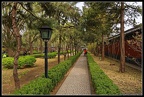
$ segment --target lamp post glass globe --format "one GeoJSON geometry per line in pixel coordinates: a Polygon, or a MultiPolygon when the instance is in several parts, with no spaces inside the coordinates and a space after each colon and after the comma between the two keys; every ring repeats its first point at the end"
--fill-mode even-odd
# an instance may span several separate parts
{"type": "Polygon", "coordinates": [[[46,26],[42,26],[40,29],[41,38],[44,40],[49,40],[51,38],[52,30],[50,27],[46,26]]]}

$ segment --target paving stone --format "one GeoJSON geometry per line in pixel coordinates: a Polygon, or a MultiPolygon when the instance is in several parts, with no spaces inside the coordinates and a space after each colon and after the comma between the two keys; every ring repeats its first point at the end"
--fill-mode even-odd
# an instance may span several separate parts
{"type": "Polygon", "coordinates": [[[91,95],[91,91],[90,84],[89,75],[88,71],[87,58],[81,54],[77,61],[74,65],[74,66],[65,80],[61,86],[56,94],[57,95],[91,95]]]}

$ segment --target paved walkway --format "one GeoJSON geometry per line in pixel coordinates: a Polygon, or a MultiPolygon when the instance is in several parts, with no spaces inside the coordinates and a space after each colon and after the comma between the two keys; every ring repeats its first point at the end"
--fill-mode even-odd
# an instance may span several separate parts
{"type": "Polygon", "coordinates": [[[87,59],[82,53],[80,56],[74,65],[74,66],[71,70],[69,74],[61,86],[56,94],[57,95],[91,95],[91,92],[90,83],[88,70],[87,59]]]}

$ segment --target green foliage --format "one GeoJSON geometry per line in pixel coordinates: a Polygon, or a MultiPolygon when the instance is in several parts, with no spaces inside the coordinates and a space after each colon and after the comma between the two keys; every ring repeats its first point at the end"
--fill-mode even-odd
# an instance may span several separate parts
{"type": "Polygon", "coordinates": [[[32,67],[36,61],[36,59],[35,58],[28,55],[29,56],[19,57],[22,59],[26,59],[24,60],[25,62],[25,66],[32,67]]]}
{"type": "MultiPolygon", "coordinates": [[[[20,56],[18,60],[18,68],[32,67],[36,61],[36,59],[34,57],[30,56],[20,56]]],[[[8,58],[3,58],[2,61],[2,65],[5,67],[3,68],[8,68],[9,69],[13,68],[13,66],[14,58],[12,57],[6,57],[8,58]]]]}
{"type": "Polygon", "coordinates": [[[36,58],[40,58],[43,57],[44,59],[44,54],[32,54],[34,55],[29,55],[34,57],[36,58]]]}
{"type": "Polygon", "coordinates": [[[13,64],[14,58],[12,57],[5,57],[7,58],[2,58],[2,64],[4,67],[5,68],[13,68],[13,64]]]}
{"type": "Polygon", "coordinates": [[[2,58],[6,58],[8,55],[5,53],[3,53],[2,56],[2,58]]]}
{"type": "MultiPolygon", "coordinates": [[[[81,39],[85,40],[90,43],[91,42],[100,41],[102,33],[105,35],[109,35],[111,33],[116,32],[120,32],[116,29],[120,29],[117,25],[121,24],[120,23],[121,11],[121,2],[85,2],[85,5],[83,9],[83,15],[81,24],[83,33],[83,38],[81,39]],[[83,31],[84,28],[86,28],[86,31],[83,31]]],[[[129,4],[129,2],[123,2],[125,3],[124,6],[125,6],[124,9],[125,13],[124,15],[128,18],[125,20],[125,24],[129,25],[133,25],[135,19],[139,16],[141,16],[141,9],[143,9],[139,6],[138,6],[135,4],[136,2],[132,4],[129,4]]]]}
{"type": "Polygon", "coordinates": [[[33,54],[39,54],[41,53],[37,51],[35,50],[34,49],[33,54]]]}
{"type": "Polygon", "coordinates": [[[75,59],[76,62],[76,60],[80,55],[82,53],[78,53],[77,55],[71,57],[65,61],[62,62],[50,69],[48,73],[48,78],[44,78],[44,75],[40,76],[42,77],[36,78],[36,79],[31,81],[27,84],[22,87],[18,90],[16,90],[15,89],[14,94],[19,95],[38,95],[36,94],[43,95],[50,94],[50,93],[53,89],[64,76],[69,69],[73,64],[72,64],[75,59]]]}
{"type": "Polygon", "coordinates": [[[67,51],[63,51],[63,53],[61,50],[60,54],[64,54],[63,55],[67,53],[67,51]]]}
{"type": "Polygon", "coordinates": [[[57,54],[57,52],[51,52],[53,53],[48,53],[48,58],[55,58],[57,54]]]}
{"type": "MultiPolygon", "coordinates": [[[[51,52],[53,53],[48,53],[48,57],[49,59],[54,58],[56,57],[57,53],[58,52],[51,52]]],[[[29,55],[34,57],[37,58],[43,57],[44,59],[45,54],[44,53],[42,54],[37,54],[29,55]]]]}
{"type": "Polygon", "coordinates": [[[95,89],[95,93],[99,95],[120,95],[121,93],[117,85],[113,83],[113,82],[101,69],[98,65],[93,59],[91,55],[88,53],[87,55],[88,59],[88,63],[90,70],[91,77],[93,85],[95,89]]]}
{"type": "Polygon", "coordinates": [[[74,63],[78,57],[79,57],[81,53],[76,54],[78,55],[72,56],[68,59],[62,62],[61,62],[57,65],[50,69],[48,73],[50,79],[52,79],[52,82],[54,86],[58,84],[57,83],[64,77],[64,75],[74,63]]]}
{"type": "Polygon", "coordinates": [[[52,83],[51,79],[47,78],[40,77],[36,79],[31,81],[30,82],[29,84],[25,85],[20,89],[15,91],[14,94],[19,95],[24,95],[22,94],[27,95],[25,94],[35,95],[40,94],[38,95],[50,94],[50,91],[54,88],[52,87],[52,83]]]}
{"type": "Polygon", "coordinates": [[[97,47],[96,43],[90,43],[92,44],[88,44],[88,46],[87,46],[89,51],[94,54],[95,54],[96,48],[97,47]]]}

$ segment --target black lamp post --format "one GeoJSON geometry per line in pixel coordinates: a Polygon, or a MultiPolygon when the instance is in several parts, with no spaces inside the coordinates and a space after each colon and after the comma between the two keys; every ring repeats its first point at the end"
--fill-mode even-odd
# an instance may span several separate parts
{"type": "Polygon", "coordinates": [[[50,38],[51,38],[52,30],[52,29],[47,26],[41,26],[43,27],[39,28],[40,32],[40,35],[43,40],[44,40],[45,44],[45,77],[48,78],[48,57],[47,52],[48,54],[47,43],[50,38]]]}

